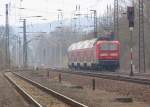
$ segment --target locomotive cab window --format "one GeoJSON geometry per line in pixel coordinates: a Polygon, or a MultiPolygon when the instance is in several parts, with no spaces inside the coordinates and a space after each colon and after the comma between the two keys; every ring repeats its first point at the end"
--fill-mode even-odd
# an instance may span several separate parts
{"type": "Polygon", "coordinates": [[[100,45],[100,49],[103,50],[117,50],[117,44],[111,43],[104,43],[100,45]]]}

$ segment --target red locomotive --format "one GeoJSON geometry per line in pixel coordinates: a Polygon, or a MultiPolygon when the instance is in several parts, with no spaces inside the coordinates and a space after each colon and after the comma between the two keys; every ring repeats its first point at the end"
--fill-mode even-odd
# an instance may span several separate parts
{"type": "Polygon", "coordinates": [[[90,69],[96,69],[100,70],[105,69],[109,70],[114,71],[120,67],[120,62],[119,64],[120,56],[120,42],[116,40],[110,40],[112,41],[106,40],[93,39],[91,40],[82,41],[72,44],[68,49],[68,64],[69,68],[79,68],[90,69]]]}

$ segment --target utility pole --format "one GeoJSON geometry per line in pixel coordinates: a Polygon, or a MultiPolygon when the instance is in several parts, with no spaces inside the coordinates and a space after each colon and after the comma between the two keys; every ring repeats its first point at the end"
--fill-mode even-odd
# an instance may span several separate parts
{"type": "MultiPolygon", "coordinates": [[[[60,28],[60,32],[63,34],[62,30],[63,31],[62,27],[63,29],[63,13],[61,9],[59,9],[58,12],[58,21],[60,25],[59,28],[60,28]]],[[[59,64],[61,67],[62,63],[62,56],[63,58],[62,54],[62,51],[61,44],[62,46],[61,41],[59,45],[58,43],[59,53],[59,64]]]]}
{"type": "Polygon", "coordinates": [[[97,13],[95,9],[94,14],[94,33],[96,39],[97,36],[97,13]]]}
{"type": "Polygon", "coordinates": [[[27,43],[26,30],[26,19],[23,19],[23,66],[25,69],[28,65],[27,64],[27,43]]]}
{"type": "Polygon", "coordinates": [[[6,23],[5,28],[6,26],[5,30],[6,28],[5,33],[6,36],[5,41],[5,52],[6,50],[5,60],[6,68],[10,69],[10,56],[9,43],[9,20],[8,16],[9,18],[8,13],[8,4],[6,4],[6,23]]]}
{"type": "Polygon", "coordinates": [[[119,40],[119,7],[118,3],[119,1],[118,0],[114,0],[114,32],[117,40],[118,38],[119,40]]]}
{"type": "Polygon", "coordinates": [[[76,4],[75,16],[76,18],[77,19],[75,25],[76,23],[76,30],[78,37],[77,35],[77,40],[78,40],[82,39],[81,32],[80,33],[81,28],[81,24],[80,20],[81,22],[80,17],[81,19],[80,15],[81,17],[80,4],[76,4]]]}
{"type": "Polygon", "coordinates": [[[94,22],[93,20],[94,24],[94,36],[96,39],[97,35],[97,11],[95,10],[91,10],[89,11],[93,11],[93,16],[94,14],[93,18],[94,16],[94,22]]]}
{"type": "Polygon", "coordinates": [[[112,31],[111,21],[110,17],[111,9],[111,4],[110,7],[107,3],[107,10],[105,18],[106,16],[105,29],[105,30],[109,32],[112,31]]]}
{"type": "Polygon", "coordinates": [[[145,45],[144,30],[144,5],[143,0],[139,0],[139,72],[146,72],[145,56],[145,45]]]}
{"type": "Polygon", "coordinates": [[[106,23],[108,29],[109,26],[109,17],[108,19],[109,15],[109,8],[107,3],[107,12],[106,19],[107,17],[106,23]]]}
{"type": "Polygon", "coordinates": [[[18,56],[19,54],[18,59],[19,65],[18,63],[20,69],[21,64],[21,59],[22,61],[21,56],[21,41],[19,35],[18,38],[18,49],[19,47],[18,52],[18,56]]]}

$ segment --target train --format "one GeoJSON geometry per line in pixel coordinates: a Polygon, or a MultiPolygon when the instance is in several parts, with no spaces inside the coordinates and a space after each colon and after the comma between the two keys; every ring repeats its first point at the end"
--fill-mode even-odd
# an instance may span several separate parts
{"type": "Polygon", "coordinates": [[[120,68],[120,42],[117,40],[112,40],[100,39],[94,38],[94,39],[82,41],[75,43],[71,44],[68,49],[68,67],[72,69],[89,69],[100,70],[98,71],[104,70],[115,71],[120,68]]]}

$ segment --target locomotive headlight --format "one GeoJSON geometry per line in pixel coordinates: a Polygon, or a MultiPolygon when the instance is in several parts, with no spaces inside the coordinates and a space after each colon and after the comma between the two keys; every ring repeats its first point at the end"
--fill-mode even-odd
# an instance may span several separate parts
{"type": "Polygon", "coordinates": [[[116,53],[111,53],[110,56],[118,56],[118,54],[116,53]]]}
{"type": "Polygon", "coordinates": [[[106,53],[102,53],[99,55],[103,57],[104,56],[108,56],[108,54],[106,53]]]}

